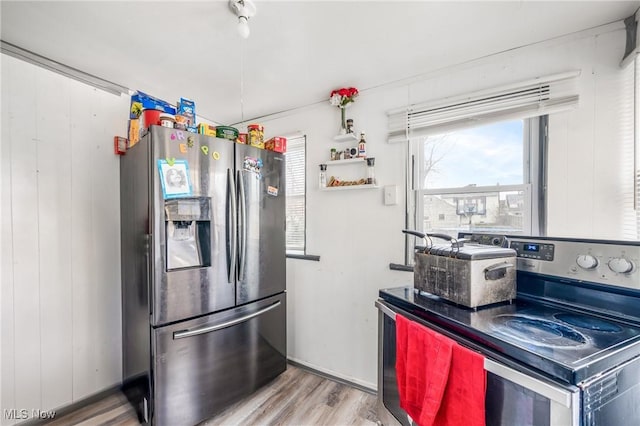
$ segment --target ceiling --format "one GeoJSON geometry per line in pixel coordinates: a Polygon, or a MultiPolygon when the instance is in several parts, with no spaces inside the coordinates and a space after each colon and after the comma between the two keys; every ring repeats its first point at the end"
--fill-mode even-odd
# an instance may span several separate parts
{"type": "Polygon", "coordinates": [[[173,103],[181,97],[195,100],[197,114],[221,124],[230,124],[328,100],[329,91],[350,85],[364,90],[498,52],[624,19],[640,8],[640,1],[498,1],[440,1],[280,1],[254,0],[258,14],[249,20],[252,35],[245,41],[236,30],[237,20],[229,9],[227,1],[50,1],[38,2],[1,0],[1,40],[133,90],[139,90],[173,103]]]}

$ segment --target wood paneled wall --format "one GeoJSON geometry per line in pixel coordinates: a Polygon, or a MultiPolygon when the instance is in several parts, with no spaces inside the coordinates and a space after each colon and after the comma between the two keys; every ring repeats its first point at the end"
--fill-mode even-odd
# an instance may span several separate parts
{"type": "Polygon", "coordinates": [[[1,387],[2,425],[15,423],[4,414],[6,409],[48,410],[70,404],[121,382],[120,240],[119,235],[119,157],[113,154],[113,135],[126,136],[128,96],[116,96],[8,56],[2,55],[1,233],[1,387]]]}

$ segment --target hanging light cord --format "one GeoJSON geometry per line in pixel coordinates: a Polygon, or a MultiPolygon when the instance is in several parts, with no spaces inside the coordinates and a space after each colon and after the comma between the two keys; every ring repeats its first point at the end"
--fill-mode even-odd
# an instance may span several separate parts
{"type": "Polygon", "coordinates": [[[242,39],[241,42],[241,47],[240,52],[241,50],[240,67],[240,105],[241,121],[244,121],[244,67],[245,45],[246,40],[242,39]]]}

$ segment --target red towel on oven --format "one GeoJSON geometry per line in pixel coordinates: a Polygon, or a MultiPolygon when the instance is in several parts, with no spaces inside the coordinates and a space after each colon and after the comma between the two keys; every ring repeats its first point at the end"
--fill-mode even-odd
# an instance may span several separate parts
{"type": "Polygon", "coordinates": [[[485,418],[486,372],[484,368],[484,357],[456,343],[453,348],[451,365],[447,385],[441,405],[434,422],[433,426],[485,426],[485,418]]]}
{"type": "Polygon", "coordinates": [[[461,346],[444,336],[396,314],[396,372],[401,406],[419,426],[485,426],[485,405],[486,373],[484,369],[484,357],[461,346]]]}
{"type": "Polygon", "coordinates": [[[446,386],[452,357],[452,349],[455,343],[450,339],[405,318],[400,315],[396,315],[396,371],[400,401],[400,405],[409,415],[416,422],[421,426],[428,426],[432,425],[440,407],[446,386]]]}

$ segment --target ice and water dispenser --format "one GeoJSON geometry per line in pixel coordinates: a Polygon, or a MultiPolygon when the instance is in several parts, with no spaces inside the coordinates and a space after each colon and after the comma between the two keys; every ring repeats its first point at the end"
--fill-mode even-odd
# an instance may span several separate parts
{"type": "Polygon", "coordinates": [[[165,200],[165,224],[166,246],[166,265],[167,271],[186,268],[211,266],[211,197],[192,197],[184,198],[165,200]]]}

